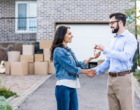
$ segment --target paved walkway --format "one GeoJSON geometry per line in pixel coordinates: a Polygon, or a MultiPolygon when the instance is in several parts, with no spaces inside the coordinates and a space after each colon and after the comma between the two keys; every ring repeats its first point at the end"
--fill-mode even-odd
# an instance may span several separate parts
{"type": "MultiPolygon", "coordinates": [[[[107,74],[100,74],[100,75],[93,77],[95,78],[89,78],[85,76],[87,75],[80,75],[80,79],[81,87],[80,89],[77,89],[78,93],[79,101],[79,110],[108,110],[107,93],[107,86],[106,88],[107,82],[107,74]]],[[[54,91],[56,80],[55,75],[54,75],[48,79],[43,85],[24,101],[17,110],[57,110],[56,105],[55,97],[54,95],[54,91]]],[[[140,110],[140,99],[137,98],[137,95],[135,98],[135,110],[140,110]]]]}
{"type": "Polygon", "coordinates": [[[19,95],[21,95],[27,91],[29,89],[40,80],[47,75],[33,75],[19,76],[13,76],[4,74],[0,74],[1,83],[2,83],[1,85],[6,87],[6,88],[11,90],[11,91],[15,92],[19,95]]]}

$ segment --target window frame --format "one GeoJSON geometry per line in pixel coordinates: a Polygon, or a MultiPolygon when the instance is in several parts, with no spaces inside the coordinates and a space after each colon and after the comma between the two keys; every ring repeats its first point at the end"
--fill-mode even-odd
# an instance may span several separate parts
{"type": "MultiPolygon", "coordinates": [[[[30,9],[30,5],[28,4],[32,3],[36,3],[37,5],[37,2],[35,1],[16,1],[15,6],[15,19],[16,17],[15,22],[15,33],[37,33],[37,29],[36,31],[29,31],[29,19],[27,19],[27,23],[26,27],[27,25],[27,30],[18,30],[18,18],[17,20],[18,16],[18,5],[21,4],[26,4],[27,5],[27,13],[26,11],[27,15],[27,18],[30,17],[29,14],[30,12],[28,10],[30,9]]],[[[37,15],[36,18],[37,20],[37,15]]]]}

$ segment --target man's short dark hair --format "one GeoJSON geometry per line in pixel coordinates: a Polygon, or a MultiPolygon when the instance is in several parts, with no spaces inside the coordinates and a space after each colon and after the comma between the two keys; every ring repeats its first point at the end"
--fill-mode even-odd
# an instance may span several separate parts
{"type": "Polygon", "coordinates": [[[114,13],[110,15],[110,19],[115,16],[115,19],[120,20],[121,20],[124,26],[125,26],[127,17],[125,14],[121,13],[114,13]]]}

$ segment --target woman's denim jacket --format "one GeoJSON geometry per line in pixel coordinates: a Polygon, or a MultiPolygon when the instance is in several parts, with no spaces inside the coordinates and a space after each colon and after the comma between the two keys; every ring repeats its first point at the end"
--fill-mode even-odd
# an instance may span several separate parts
{"type": "Polygon", "coordinates": [[[55,68],[55,72],[57,79],[57,80],[66,79],[76,80],[76,77],[79,77],[80,72],[81,74],[81,69],[88,69],[88,65],[89,64],[85,65],[85,61],[81,62],[80,62],[76,59],[75,55],[70,48],[65,48],[65,46],[61,47],[59,47],[55,48],[53,55],[54,66],[55,68]]]}

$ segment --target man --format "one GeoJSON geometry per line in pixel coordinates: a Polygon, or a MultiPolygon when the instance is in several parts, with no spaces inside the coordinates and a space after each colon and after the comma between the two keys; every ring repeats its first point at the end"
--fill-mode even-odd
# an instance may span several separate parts
{"type": "Polygon", "coordinates": [[[112,29],[112,33],[116,33],[116,34],[109,42],[109,47],[107,48],[105,47],[101,44],[95,45],[94,49],[96,49],[104,52],[103,53],[105,56],[106,54],[106,59],[104,63],[92,69],[94,71],[92,72],[95,73],[88,76],[93,77],[94,77],[94,74],[95,74],[102,73],[106,70],[109,69],[108,84],[108,94],[109,110],[134,110],[134,89],[133,74],[131,70],[133,63],[132,61],[133,59],[134,54],[137,48],[137,43],[136,39],[129,31],[125,29],[126,19],[127,18],[125,14],[121,13],[114,13],[110,15],[110,20],[109,24],[111,29],[112,29]]]}

